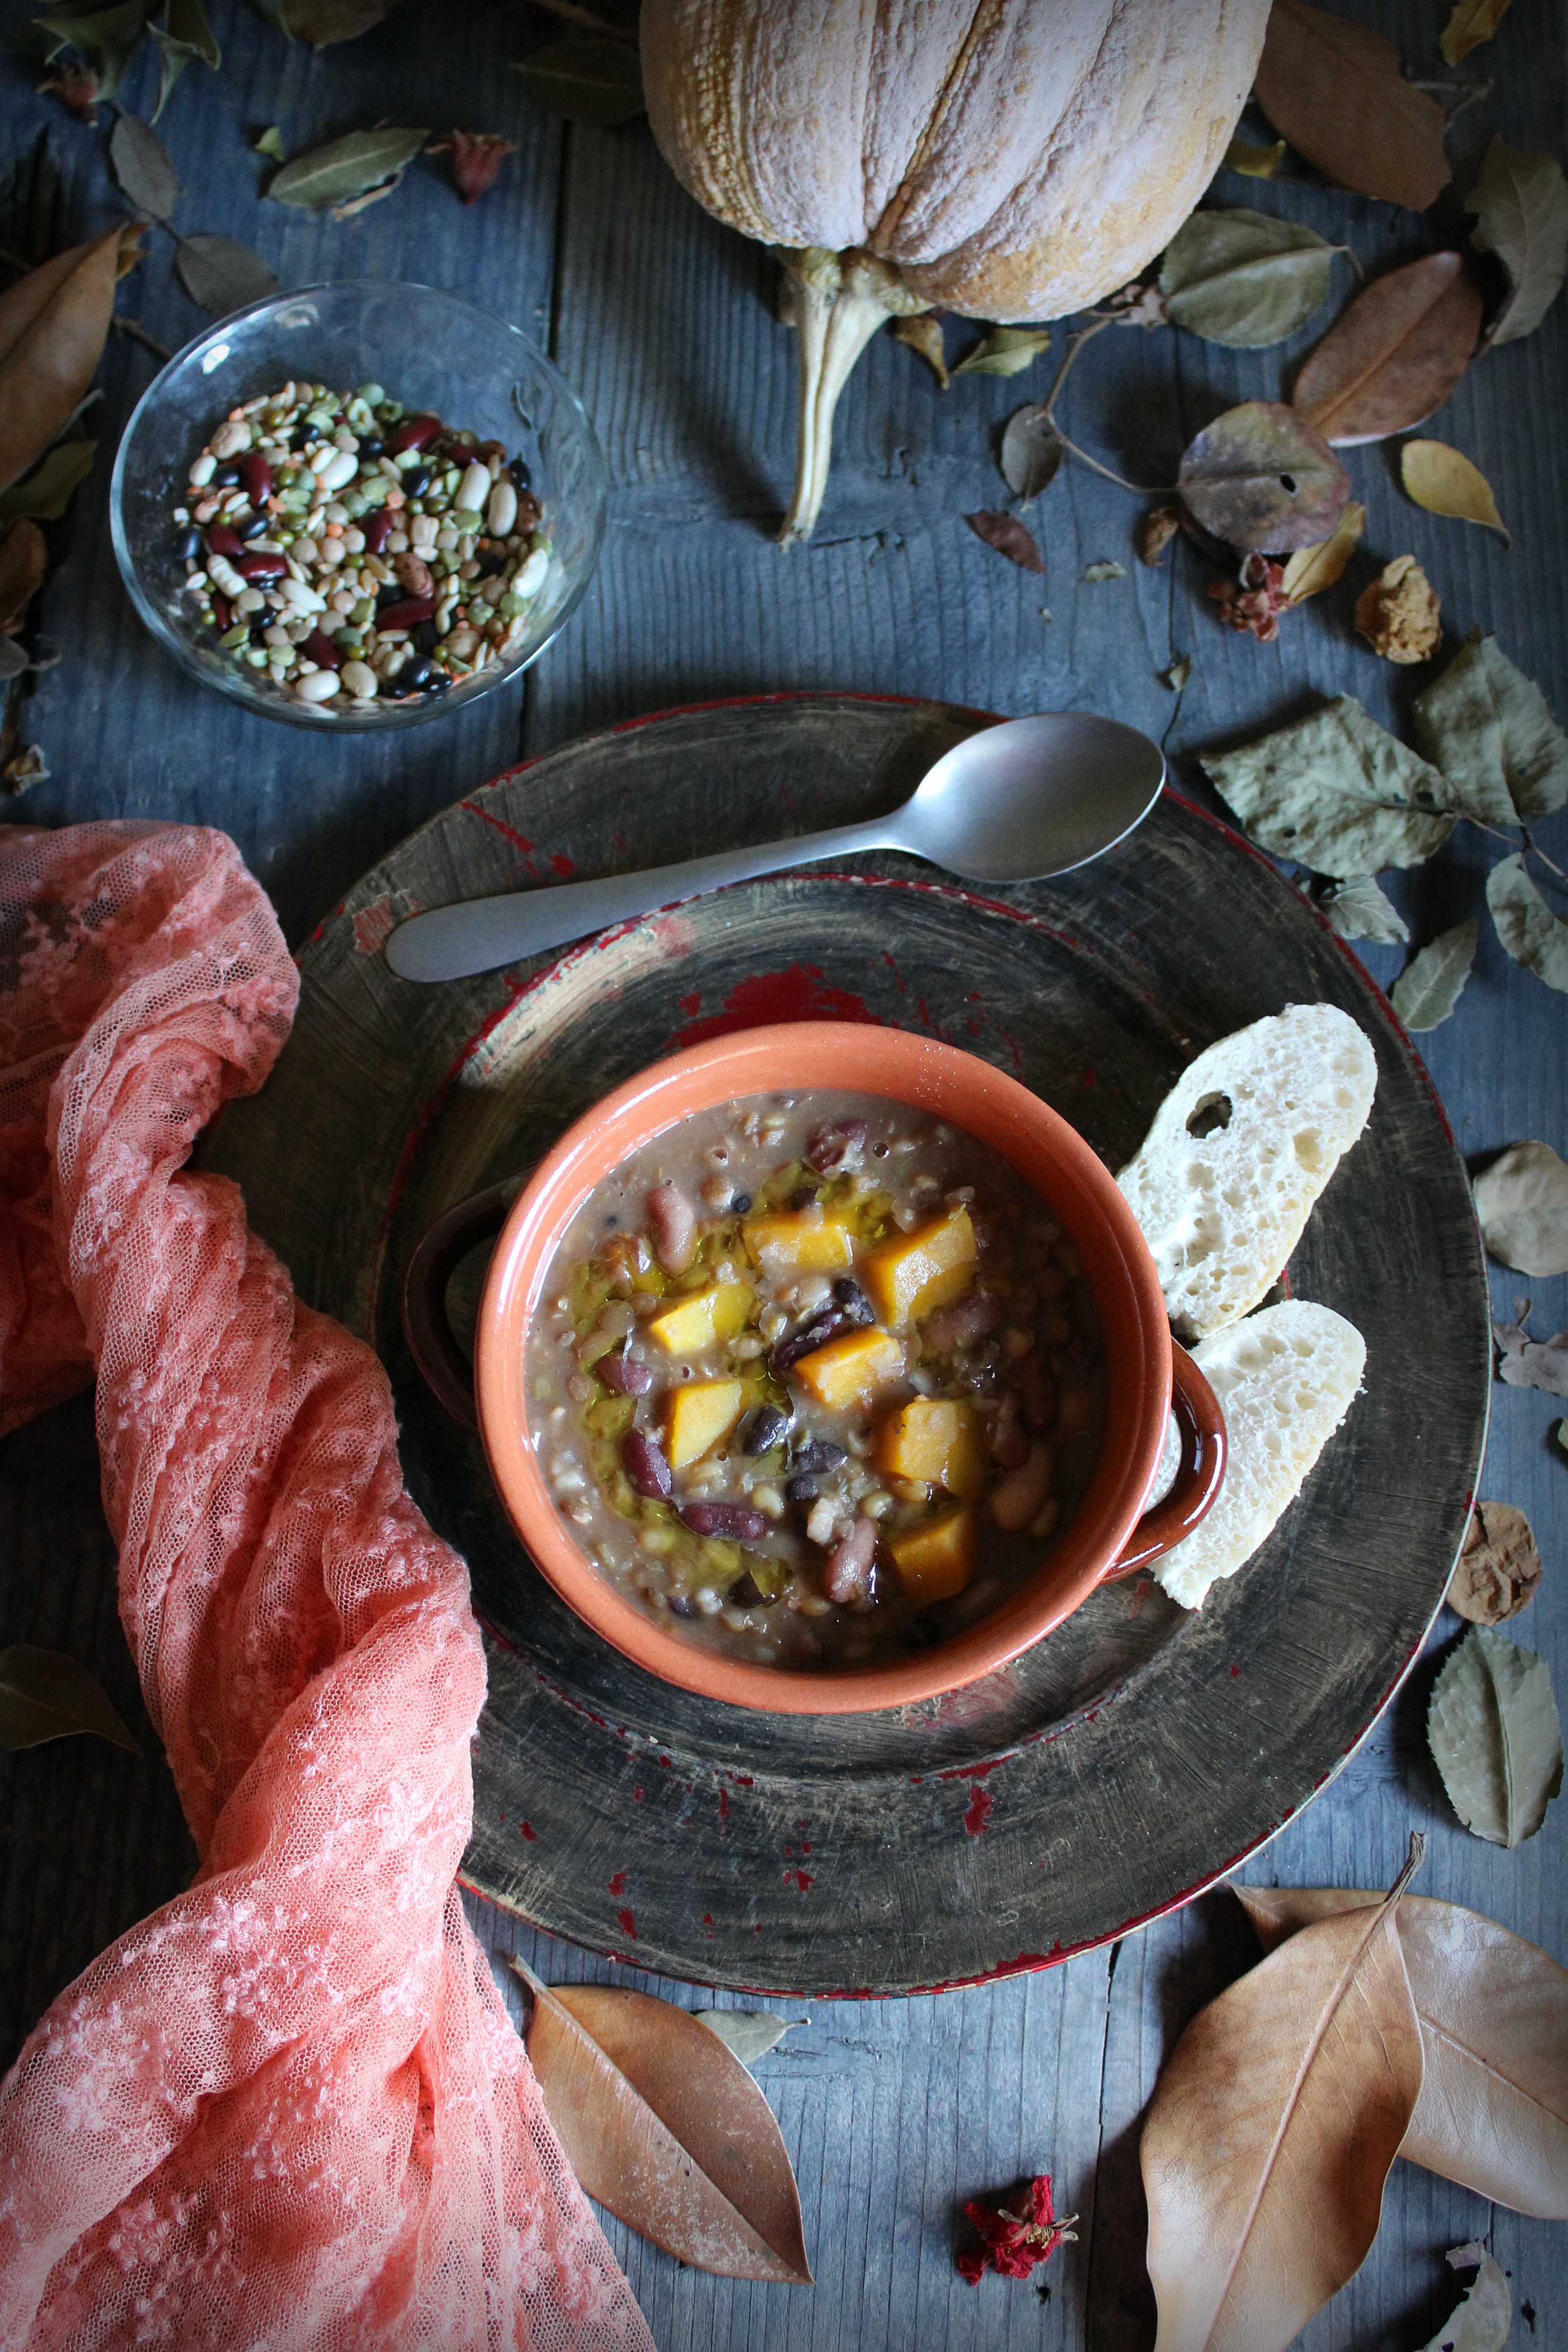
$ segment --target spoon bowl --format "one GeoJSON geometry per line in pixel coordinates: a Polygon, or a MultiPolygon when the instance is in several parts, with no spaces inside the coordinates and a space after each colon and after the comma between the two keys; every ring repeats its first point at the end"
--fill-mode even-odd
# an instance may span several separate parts
{"type": "Polygon", "coordinates": [[[415,915],[392,931],[384,951],[393,972],[409,981],[430,982],[461,978],[520,960],[706,890],[803,864],[890,848],[918,856],[967,880],[993,884],[1042,879],[1080,867],[1124,840],[1155,804],[1166,778],[1164,756],[1149,739],[1128,726],[1088,712],[1032,715],[980,729],[936,760],[909,800],[886,817],[601,879],[543,887],[465,902],[415,915]]]}

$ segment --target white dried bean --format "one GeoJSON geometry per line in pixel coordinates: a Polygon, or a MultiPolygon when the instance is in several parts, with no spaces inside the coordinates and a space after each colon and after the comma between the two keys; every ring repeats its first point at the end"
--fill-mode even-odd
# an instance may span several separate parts
{"type": "Polygon", "coordinates": [[[549,557],[546,550],[537,550],[530,555],[515,580],[513,589],[515,593],[526,597],[535,594],[543,584],[549,570],[549,557]]]}
{"type": "Polygon", "coordinates": [[[248,449],[251,444],[251,430],[249,423],[241,418],[228,420],[215,433],[210,445],[214,457],[221,463],[248,449]]]}
{"type": "Polygon", "coordinates": [[[309,671],[300,677],[294,690],[297,698],[311,704],[325,703],[340,691],[340,677],[337,672],[324,667],[309,671]]]}
{"type": "Polygon", "coordinates": [[[491,480],[487,466],[477,462],[469,465],[462,476],[455,501],[455,508],[477,512],[484,509],[491,491],[491,480]]]}
{"type": "Polygon", "coordinates": [[[188,478],[191,487],[194,488],[204,488],[210,482],[216,467],[217,460],[210,450],[202,452],[190,467],[188,478]]]}
{"type": "Polygon", "coordinates": [[[374,699],[379,692],[379,684],[375,672],[362,661],[351,660],[345,664],[341,674],[342,683],[358,701],[374,699]]]}
{"type": "Polygon", "coordinates": [[[486,512],[487,530],[494,537],[505,537],[511,530],[517,514],[517,492],[512,483],[503,478],[496,482],[490,491],[486,512]]]}

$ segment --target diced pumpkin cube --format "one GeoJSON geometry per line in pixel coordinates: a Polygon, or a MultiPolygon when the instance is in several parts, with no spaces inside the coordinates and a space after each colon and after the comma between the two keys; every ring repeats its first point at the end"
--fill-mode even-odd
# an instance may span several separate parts
{"type": "Polygon", "coordinates": [[[727,1437],[739,1419],[745,1405],[745,1385],[737,1379],[685,1383],[671,1391],[665,1416],[665,1455],[672,1469],[679,1471],[698,1460],[727,1437]]]}
{"type": "Polygon", "coordinates": [[[742,1229],[747,1245],[758,1262],[771,1270],[796,1268],[815,1271],[841,1271],[852,1265],[852,1243],[848,1228],[840,1221],[809,1211],[778,1213],[748,1220],[742,1229]]]}
{"type": "Polygon", "coordinates": [[[671,1355],[693,1355],[739,1333],[747,1322],[753,1294],[745,1283],[714,1284],[683,1297],[650,1320],[647,1328],[651,1336],[671,1355]]]}
{"type": "Polygon", "coordinates": [[[975,1513],[967,1505],[961,1505],[941,1517],[884,1539],[904,1593],[924,1604],[947,1598],[965,1589],[973,1570],[976,1545],[975,1513]]]}
{"type": "Polygon", "coordinates": [[[867,1403],[882,1389],[903,1375],[905,1356],[901,1343],[886,1332],[873,1328],[853,1331],[801,1358],[792,1368],[793,1374],[828,1411],[841,1411],[858,1403],[867,1403]]]}
{"type": "Polygon", "coordinates": [[[970,1501],[984,1493],[988,1474],[987,1459],[977,1415],[968,1402],[915,1398],[891,1415],[879,1433],[877,1462],[884,1475],[941,1486],[952,1495],[970,1501]]]}
{"type": "Polygon", "coordinates": [[[896,1234],[871,1255],[865,1268],[867,1287],[883,1319],[891,1326],[906,1327],[958,1297],[968,1287],[979,1252],[967,1210],[961,1205],[905,1233],[896,1234]]]}

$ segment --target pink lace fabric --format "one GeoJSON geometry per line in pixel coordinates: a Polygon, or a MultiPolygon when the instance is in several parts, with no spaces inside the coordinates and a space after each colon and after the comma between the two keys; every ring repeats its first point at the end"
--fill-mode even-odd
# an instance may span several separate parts
{"type": "Polygon", "coordinates": [[[102,824],[51,833],[0,828],[0,1429],[15,1427],[96,1373],[103,1503],[120,1550],[120,1612],[202,1862],[193,1887],[121,1938],[52,2005],[0,2089],[0,2342],[32,2352],[173,2344],[241,2352],[361,2352],[361,2347],[517,2347],[518,2352],[652,2352],[652,2338],[565,2159],[453,1885],[472,1816],[470,1746],[486,1685],[464,1564],[429,1528],[402,1486],[389,1384],[369,1349],[296,1299],[284,1267],[250,1234],[236,1188],[183,1167],[200,1130],[225,1099],[260,1087],[289,1031],[298,982],[268,904],[226,837],[204,830],[102,824]]]}

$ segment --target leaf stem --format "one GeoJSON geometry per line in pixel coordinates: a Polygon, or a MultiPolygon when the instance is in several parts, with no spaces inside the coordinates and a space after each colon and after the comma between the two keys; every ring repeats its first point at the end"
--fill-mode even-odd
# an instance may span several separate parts
{"type": "Polygon", "coordinates": [[[168,362],[173,354],[148,332],[134,320],[117,314],[111,320],[110,323],[115,331],[127,336],[142,346],[162,361],[168,362]]]}
{"type": "Polygon", "coordinates": [[[1056,405],[1080,354],[1088,342],[1106,328],[1121,322],[1122,314],[1114,312],[1092,312],[1092,324],[1076,332],[1043,405],[1044,420],[1068,452],[1096,473],[1124,489],[1142,497],[1171,495],[1174,490],[1134,483],[1126,479],[1072,442],[1056,420],[1056,405]]]}

